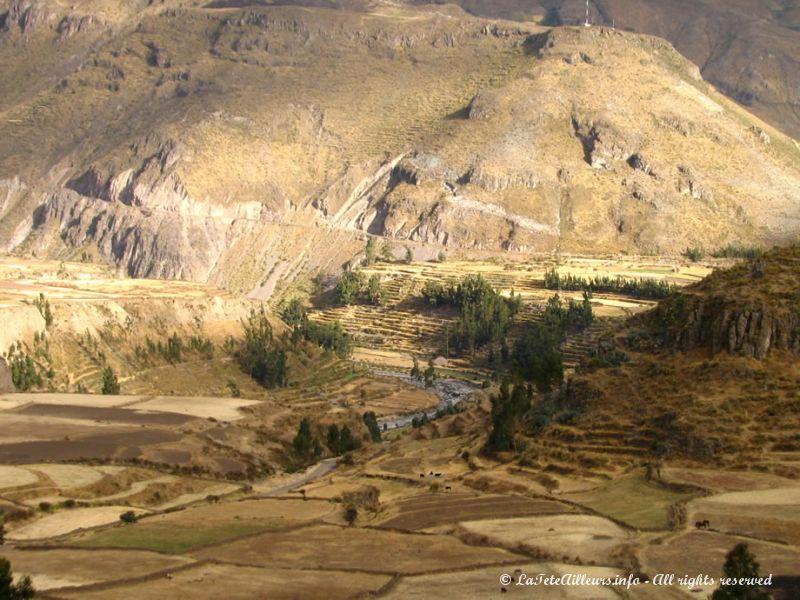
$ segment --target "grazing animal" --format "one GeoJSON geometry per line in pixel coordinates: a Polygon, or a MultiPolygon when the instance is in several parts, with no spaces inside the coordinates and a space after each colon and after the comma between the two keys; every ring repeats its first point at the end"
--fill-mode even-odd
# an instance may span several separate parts
{"type": "Polygon", "coordinates": [[[442,473],[437,473],[436,472],[435,477],[439,478],[442,477],[442,473]]]}
{"type": "Polygon", "coordinates": [[[447,491],[451,491],[452,487],[450,486],[446,486],[445,489],[447,491]]]}
{"type": "Polygon", "coordinates": [[[705,520],[701,521],[697,521],[694,526],[698,529],[706,529],[710,528],[710,521],[708,520],[705,520]]]}
{"type": "Polygon", "coordinates": [[[425,474],[424,473],[420,473],[420,478],[424,478],[425,476],[425,474]]]}

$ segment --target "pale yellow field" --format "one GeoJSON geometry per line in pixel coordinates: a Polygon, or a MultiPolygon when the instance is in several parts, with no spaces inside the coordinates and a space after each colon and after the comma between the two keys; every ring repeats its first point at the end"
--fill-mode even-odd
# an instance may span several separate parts
{"type": "Polygon", "coordinates": [[[615,547],[631,539],[630,534],[609,520],[600,517],[587,515],[548,515],[513,519],[496,519],[466,522],[461,522],[461,527],[467,532],[488,538],[492,543],[507,547],[514,547],[522,545],[540,549],[556,559],[580,559],[584,564],[593,561],[598,564],[610,565],[614,564],[611,554],[615,547]]]}
{"type": "Polygon", "coordinates": [[[171,412],[203,418],[213,418],[223,421],[234,421],[245,417],[238,409],[245,407],[256,405],[259,401],[236,398],[212,398],[196,397],[186,398],[165,396],[145,400],[128,405],[128,408],[139,410],[171,412]]]}
{"type": "Polygon", "coordinates": [[[142,514],[146,511],[136,509],[132,509],[126,506],[102,506],[104,507],[80,508],[59,511],[18,527],[10,528],[7,536],[8,540],[24,541],[51,538],[67,534],[82,529],[91,528],[118,522],[121,514],[129,510],[133,510],[138,514],[142,514]]]}

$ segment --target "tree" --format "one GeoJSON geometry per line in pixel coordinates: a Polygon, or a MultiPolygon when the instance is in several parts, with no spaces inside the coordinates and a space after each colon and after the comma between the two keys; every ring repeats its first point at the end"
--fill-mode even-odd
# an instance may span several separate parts
{"type": "Polygon", "coordinates": [[[358,512],[357,507],[351,506],[346,507],[344,515],[345,519],[350,526],[354,525],[358,517],[358,512]]]}
{"type": "Polygon", "coordinates": [[[287,355],[285,351],[279,347],[273,338],[273,329],[262,306],[259,312],[252,310],[247,320],[242,322],[245,336],[237,355],[240,366],[247,374],[263,386],[269,389],[288,386],[288,374],[287,355]]]}
{"type": "Polygon", "coordinates": [[[5,534],[6,532],[4,523],[0,523],[0,545],[3,545],[5,541],[5,534]]]}
{"type": "Polygon", "coordinates": [[[434,364],[432,359],[430,359],[427,367],[423,374],[424,379],[425,383],[425,387],[432,387],[434,382],[436,378],[436,373],[434,364]]]}
{"type": "Polygon", "coordinates": [[[340,432],[338,426],[335,424],[331,424],[328,429],[327,438],[327,445],[330,451],[334,455],[340,455],[340,432]]]}
{"type": "Polygon", "coordinates": [[[134,511],[127,511],[122,513],[121,513],[119,518],[123,523],[128,524],[133,524],[139,519],[134,511]]]}
{"type": "Polygon", "coordinates": [[[368,280],[366,291],[366,297],[368,302],[372,305],[381,306],[386,302],[386,292],[382,289],[380,275],[374,274],[368,280]]]}
{"type": "Polygon", "coordinates": [[[104,368],[102,376],[102,395],[118,395],[120,392],[120,386],[117,377],[111,367],[109,366],[104,368]]]}
{"type": "Polygon", "coordinates": [[[344,454],[360,448],[362,444],[360,439],[354,437],[349,427],[346,425],[341,428],[340,435],[340,453],[344,454]]]}
{"type": "Polygon", "coordinates": [[[409,264],[413,262],[414,256],[412,251],[410,247],[406,246],[405,251],[405,262],[409,264]]]}
{"type": "Polygon", "coordinates": [[[381,259],[385,262],[393,262],[394,257],[391,246],[388,242],[384,242],[381,248],[381,253],[380,251],[381,259]]]}
{"type": "Polygon", "coordinates": [[[755,585],[748,585],[739,579],[758,579],[760,566],[755,557],[750,551],[747,544],[741,543],[734,547],[727,556],[724,568],[726,578],[737,580],[734,584],[722,585],[712,594],[712,600],[769,600],[770,595],[755,585]]]}
{"type": "Polygon", "coordinates": [[[23,577],[17,584],[13,584],[13,576],[10,563],[6,558],[0,558],[0,600],[29,600],[35,597],[35,591],[28,576],[23,577]]]}
{"type": "Polygon", "coordinates": [[[357,271],[348,271],[343,274],[336,287],[335,291],[339,302],[345,305],[349,305],[355,302],[361,293],[364,287],[364,279],[362,274],[357,271]]]}
{"type": "Polygon", "coordinates": [[[299,426],[298,431],[292,443],[293,448],[296,454],[302,457],[308,456],[313,447],[313,441],[310,422],[308,418],[303,418],[299,426]]]}
{"type": "Polygon", "coordinates": [[[413,356],[413,365],[410,372],[411,379],[419,380],[423,380],[423,375],[417,358],[413,356]]]}
{"type": "Polygon", "coordinates": [[[302,301],[298,298],[293,298],[283,309],[280,314],[282,319],[290,326],[295,326],[301,323],[307,316],[308,312],[302,301]]]}
{"type": "Polygon", "coordinates": [[[488,438],[486,446],[487,450],[492,453],[507,452],[511,450],[513,443],[513,415],[512,415],[509,389],[507,381],[502,383],[499,394],[491,397],[492,411],[491,410],[492,426],[492,430],[488,438]]]}
{"type": "Polygon", "coordinates": [[[374,238],[368,238],[365,249],[365,262],[367,265],[371,265],[375,263],[376,257],[376,244],[374,238]]]}
{"type": "Polygon", "coordinates": [[[381,430],[377,420],[376,414],[371,411],[364,413],[362,418],[370,433],[371,438],[373,442],[381,442],[382,438],[381,430]]]}

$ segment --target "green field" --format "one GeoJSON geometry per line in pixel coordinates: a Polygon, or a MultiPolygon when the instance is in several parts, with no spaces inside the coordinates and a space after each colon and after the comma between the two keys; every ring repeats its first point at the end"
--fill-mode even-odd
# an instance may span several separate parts
{"type": "Polygon", "coordinates": [[[637,528],[652,529],[667,529],[669,525],[667,520],[668,508],[674,503],[691,498],[695,494],[674,491],[654,483],[645,481],[639,474],[623,476],[591,491],[565,496],[569,500],[580,504],[637,528]]]}
{"type": "Polygon", "coordinates": [[[269,531],[278,528],[277,523],[261,522],[238,523],[234,522],[188,525],[164,522],[160,523],[150,523],[144,522],[132,525],[118,526],[93,533],[89,537],[78,540],[73,545],[80,547],[118,548],[148,550],[162,553],[175,554],[182,553],[199,547],[221,542],[241,536],[269,531]]]}

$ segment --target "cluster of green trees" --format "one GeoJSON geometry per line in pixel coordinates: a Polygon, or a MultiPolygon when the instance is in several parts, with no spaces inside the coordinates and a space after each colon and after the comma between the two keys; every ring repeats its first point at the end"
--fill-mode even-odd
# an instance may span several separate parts
{"type": "MultiPolygon", "coordinates": [[[[384,262],[390,262],[394,261],[394,256],[392,248],[389,242],[385,240],[379,251],[375,238],[369,238],[366,243],[365,250],[365,256],[364,263],[367,265],[371,265],[380,260],[384,262]]],[[[412,262],[408,257],[410,249],[406,247],[406,262],[412,262]]]]}
{"type": "Polygon", "coordinates": [[[35,597],[35,590],[32,584],[30,577],[26,576],[22,578],[15,584],[10,562],[4,558],[0,558],[0,599],[5,600],[29,600],[35,597]]]}
{"type": "Polygon", "coordinates": [[[172,364],[180,363],[185,359],[184,354],[188,351],[208,359],[214,358],[215,347],[211,340],[202,336],[194,335],[189,337],[187,344],[177,333],[173,333],[166,341],[153,341],[148,335],[144,345],[137,345],[134,350],[136,358],[145,364],[149,364],[153,358],[158,357],[172,364]]]}
{"type": "Polygon", "coordinates": [[[415,380],[424,382],[425,387],[432,387],[436,379],[436,373],[433,359],[429,359],[427,368],[423,371],[420,367],[418,359],[414,356],[413,361],[413,365],[410,371],[410,376],[415,380]]]}
{"type": "Polygon", "coordinates": [[[242,322],[244,333],[244,338],[235,354],[242,370],[263,386],[270,389],[287,386],[289,369],[287,362],[287,353],[274,338],[272,326],[267,317],[265,310],[262,306],[259,311],[252,310],[248,318],[242,322]]]}
{"type": "Polygon", "coordinates": [[[42,378],[37,365],[30,355],[21,351],[17,351],[9,356],[9,365],[11,372],[12,381],[16,389],[20,391],[27,391],[35,387],[40,387],[42,384],[42,378]]]}
{"type": "MultiPolygon", "coordinates": [[[[325,439],[325,443],[331,455],[338,456],[357,450],[362,447],[362,440],[354,434],[348,425],[340,427],[334,423],[328,426],[325,439]]],[[[307,418],[303,418],[298,428],[297,434],[293,440],[292,447],[297,457],[303,460],[317,459],[322,455],[324,450],[318,438],[313,435],[311,421],[307,418]]],[[[371,440],[376,443],[382,441],[382,434],[375,412],[369,411],[362,414],[362,420],[368,430],[371,440]]]]}
{"type": "Polygon", "coordinates": [[[557,293],[548,301],[541,322],[529,323],[525,325],[510,354],[513,374],[518,378],[535,384],[539,391],[546,392],[559,385],[563,379],[563,362],[559,347],[567,332],[587,328],[594,320],[590,293],[584,292],[583,301],[579,302],[572,299],[565,304],[557,293]]]}
{"type": "Polygon", "coordinates": [[[762,257],[764,253],[763,248],[752,246],[745,246],[733,244],[729,244],[712,252],[712,257],[717,258],[754,259],[762,257]]]}
{"type": "MultiPolygon", "coordinates": [[[[763,248],[752,246],[746,246],[734,244],[727,244],[729,245],[717,249],[711,252],[711,256],[715,258],[748,259],[750,260],[760,258],[764,252],[763,248]]],[[[706,251],[700,247],[689,247],[683,252],[683,256],[694,262],[704,259],[706,255],[706,251]]]]}
{"type": "Polygon", "coordinates": [[[557,270],[551,269],[546,272],[544,282],[546,289],[554,290],[620,293],[636,298],[649,299],[664,299],[677,291],[678,287],[665,281],[647,278],[627,279],[621,276],[614,277],[602,275],[591,277],[581,277],[568,274],[564,275],[559,274],[557,270]]]}
{"type": "Polygon", "coordinates": [[[458,282],[442,283],[429,280],[421,294],[426,302],[432,306],[450,305],[459,309],[460,317],[453,325],[448,327],[445,333],[445,352],[449,354],[451,347],[456,353],[473,355],[477,349],[505,338],[512,321],[521,309],[521,299],[512,292],[509,298],[502,296],[481,275],[471,275],[458,282]]]}
{"type": "Polygon", "coordinates": [[[352,354],[353,346],[352,336],[345,331],[339,321],[331,323],[319,323],[309,319],[307,310],[300,298],[294,298],[281,311],[281,317],[293,329],[291,338],[293,343],[297,343],[301,338],[334,352],[342,358],[347,358],[352,354]]]}
{"type": "Polygon", "coordinates": [[[374,274],[367,279],[359,270],[345,271],[342,275],[335,288],[336,299],[343,305],[350,305],[356,303],[361,303],[381,306],[385,304],[387,299],[386,292],[381,285],[380,275],[374,274]]]}
{"type": "Polygon", "coordinates": [[[332,455],[337,456],[359,449],[362,445],[361,439],[355,437],[349,427],[345,424],[341,429],[335,424],[331,424],[328,428],[326,440],[326,444],[332,455]]]}
{"type": "Polygon", "coordinates": [[[381,429],[377,420],[376,414],[372,411],[363,413],[362,419],[368,430],[372,441],[377,443],[382,441],[382,436],[381,429]]]}
{"type": "Polygon", "coordinates": [[[518,449],[515,439],[515,434],[518,426],[530,409],[533,396],[533,387],[518,382],[511,389],[508,382],[503,382],[497,395],[491,397],[492,411],[491,409],[492,429],[486,443],[486,448],[490,453],[506,452],[518,449]]]}
{"type": "Polygon", "coordinates": [[[311,428],[311,424],[308,418],[303,418],[299,426],[298,431],[292,443],[293,450],[298,457],[304,460],[312,458],[317,458],[322,455],[323,449],[318,439],[312,433],[311,428]]]}

